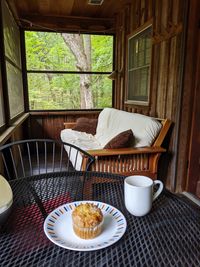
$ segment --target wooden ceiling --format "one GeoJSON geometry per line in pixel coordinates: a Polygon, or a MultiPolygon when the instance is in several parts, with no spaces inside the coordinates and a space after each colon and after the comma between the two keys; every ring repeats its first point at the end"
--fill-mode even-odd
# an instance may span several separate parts
{"type": "Polygon", "coordinates": [[[131,2],[131,0],[106,0],[100,5],[89,5],[87,0],[7,0],[8,4],[20,26],[27,29],[33,28],[34,29],[42,29],[47,28],[57,30],[63,30],[98,31],[113,31],[114,25],[114,19],[117,13],[127,4],[131,2]]]}

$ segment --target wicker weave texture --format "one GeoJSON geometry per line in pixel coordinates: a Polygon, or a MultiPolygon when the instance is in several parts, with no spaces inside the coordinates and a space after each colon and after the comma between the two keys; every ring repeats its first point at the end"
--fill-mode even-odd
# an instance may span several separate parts
{"type": "Polygon", "coordinates": [[[185,267],[200,266],[200,209],[192,204],[184,197],[180,197],[173,195],[165,190],[161,195],[153,204],[152,210],[147,216],[141,217],[135,217],[129,214],[124,206],[123,185],[124,177],[111,174],[101,173],[88,173],[74,172],[72,173],[62,173],[46,174],[33,177],[28,179],[29,187],[26,179],[21,179],[10,182],[14,193],[14,202],[12,211],[6,225],[0,229],[0,266],[4,267],[27,266],[65,266],[82,267],[87,266],[94,267],[129,266],[183,266],[185,267]],[[71,251],[57,246],[50,242],[46,237],[43,231],[44,215],[41,211],[40,201],[47,214],[57,207],[65,203],[82,199],[82,195],[84,184],[92,184],[92,192],[91,199],[104,202],[116,207],[125,215],[128,224],[126,233],[118,242],[111,246],[100,250],[88,252],[71,251]],[[94,180],[94,183],[84,183],[84,178],[89,181],[94,180]],[[34,190],[35,194],[30,190],[30,186],[34,190]],[[103,183],[99,182],[102,178],[103,183]]]}

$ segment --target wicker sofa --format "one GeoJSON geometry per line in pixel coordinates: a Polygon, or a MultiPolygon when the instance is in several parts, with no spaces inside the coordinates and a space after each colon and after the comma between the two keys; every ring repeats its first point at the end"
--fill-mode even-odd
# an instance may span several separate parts
{"type": "MultiPolygon", "coordinates": [[[[147,175],[154,179],[157,177],[157,173],[158,161],[161,154],[167,150],[162,148],[162,144],[171,124],[170,120],[166,119],[157,119],[147,116],[135,113],[131,113],[111,108],[105,108],[99,115],[96,132],[97,134],[93,135],[83,132],[72,130],[76,123],[77,122],[68,122],[64,123],[65,129],[61,131],[61,137],[62,141],[75,144],[85,150],[90,154],[95,157],[95,161],[91,166],[91,171],[96,171],[116,173],[127,175],[138,174],[147,175]],[[134,144],[130,147],[107,149],[104,148],[106,143],[120,133],[130,129],[131,129],[134,136],[134,144]]],[[[84,166],[83,162],[87,163],[87,158],[85,158],[80,155],[80,160],[84,161],[81,163],[84,170],[84,166]]],[[[73,159],[71,159],[71,160],[73,164],[73,159]]]]}

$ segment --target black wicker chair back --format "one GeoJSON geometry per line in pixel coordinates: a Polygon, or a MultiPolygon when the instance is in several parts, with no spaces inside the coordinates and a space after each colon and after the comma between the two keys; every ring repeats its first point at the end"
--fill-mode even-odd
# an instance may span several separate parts
{"type": "Polygon", "coordinates": [[[39,174],[45,173],[65,171],[81,171],[83,168],[83,163],[85,171],[89,170],[90,164],[94,161],[94,157],[89,154],[76,146],[68,143],[59,142],[54,140],[46,139],[30,139],[28,140],[23,140],[14,142],[4,145],[0,147],[0,160],[3,164],[3,171],[1,171],[8,180],[16,179],[39,174]]]}

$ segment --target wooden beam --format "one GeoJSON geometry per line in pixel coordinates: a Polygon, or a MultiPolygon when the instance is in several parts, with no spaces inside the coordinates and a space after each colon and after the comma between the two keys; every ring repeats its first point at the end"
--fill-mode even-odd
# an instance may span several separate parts
{"type": "Polygon", "coordinates": [[[64,16],[66,17],[58,16],[42,16],[38,15],[25,15],[21,17],[20,21],[24,29],[40,30],[44,29],[55,30],[65,31],[63,30],[72,31],[104,31],[108,31],[112,33],[114,32],[114,19],[102,18],[79,17],[71,16],[64,16]]]}
{"type": "Polygon", "coordinates": [[[59,115],[64,116],[62,115],[66,116],[68,115],[71,116],[75,116],[80,115],[78,116],[89,115],[97,115],[99,114],[101,110],[77,110],[65,111],[61,110],[53,111],[48,111],[44,110],[46,111],[31,111],[29,112],[31,116],[43,116],[41,117],[48,116],[61,116],[59,115]]]}

